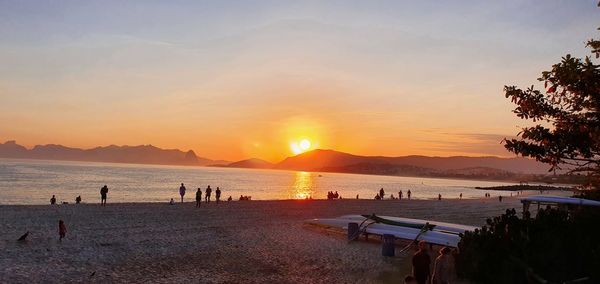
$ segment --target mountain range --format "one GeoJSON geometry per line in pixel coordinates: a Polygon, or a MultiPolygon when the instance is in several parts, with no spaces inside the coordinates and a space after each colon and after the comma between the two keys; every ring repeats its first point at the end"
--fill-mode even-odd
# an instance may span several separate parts
{"type": "Polygon", "coordinates": [[[485,157],[468,157],[464,156],[442,157],[434,157],[413,155],[396,157],[374,156],[362,156],[331,150],[325,150],[317,149],[287,158],[277,163],[273,163],[255,158],[232,162],[220,160],[213,160],[197,156],[192,149],[186,152],[176,149],[163,149],[150,145],[128,146],[119,146],[113,145],[88,149],[72,148],[60,145],[38,145],[30,149],[20,145],[11,140],[0,145],[0,157],[5,158],[43,159],[123,163],[180,165],[213,166],[235,168],[271,169],[350,173],[405,176],[436,177],[506,180],[525,180],[524,176],[541,175],[548,175],[548,166],[530,159],[518,157],[506,158],[489,156],[485,157]]]}
{"type": "Polygon", "coordinates": [[[481,157],[456,156],[450,157],[406,156],[396,157],[374,156],[362,156],[331,150],[324,150],[318,149],[287,158],[277,164],[258,159],[249,159],[219,166],[225,167],[294,170],[320,172],[331,172],[404,176],[435,177],[500,180],[534,180],[533,176],[543,176],[548,175],[548,166],[530,159],[520,157],[508,158],[495,157],[491,156],[481,157]]]}
{"type": "Polygon", "coordinates": [[[5,158],[39,159],[102,162],[121,163],[152,164],[175,165],[192,165],[201,166],[224,163],[230,163],[227,161],[215,160],[199,157],[191,150],[186,152],[176,149],[163,149],[150,145],[128,146],[119,146],[113,145],[88,149],[73,148],[60,145],[51,144],[45,145],[37,145],[30,149],[20,145],[13,141],[8,141],[0,145],[0,157],[5,158]]]}

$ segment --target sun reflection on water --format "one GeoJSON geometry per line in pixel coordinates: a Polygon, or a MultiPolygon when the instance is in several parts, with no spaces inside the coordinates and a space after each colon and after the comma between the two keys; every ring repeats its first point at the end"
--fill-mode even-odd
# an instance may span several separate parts
{"type": "Polygon", "coordinates": [[[291,194],[290,193],[290,198],[295,199],[306,199],[314,197],[314,182],[312,174],[308,172],[296,172],[295,179],[291,194]]]}

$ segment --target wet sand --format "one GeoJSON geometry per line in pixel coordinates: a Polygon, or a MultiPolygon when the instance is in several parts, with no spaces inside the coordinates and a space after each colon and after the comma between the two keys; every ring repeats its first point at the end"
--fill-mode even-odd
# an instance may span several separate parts
{"type": "Polygon", "coordinates": [[[96,204],[64,205],[0,206],[0,283],[46,282],[51,283],[78,282],[142,282],[163,283],[182,282],[227,283],[396,283],[410,270],[410,257],[414,250],[393,258],[382,257],[380,244],[364,241],[347,243],[344,235],[319,230],[302,225],[305,219],[335,217],[346,214],[367,214],[372,213],[449,222],[480,226],[485,223],[486,218],[500,214],[509,208],[521,209],[518,199],[508,197],[501,204],[497,198],[462,200],[383,200],[367,200],[255,201],[203,204],[198,210],[192,202],[173,205],[154,203],[110,204],[104,208],[96,204]],[[58,241],[58,219],[64,219],[68,230],[66,240],[58,241]],[[27,241],[23,243],[15,241],[26,231],[31,231],[27,241]]]}

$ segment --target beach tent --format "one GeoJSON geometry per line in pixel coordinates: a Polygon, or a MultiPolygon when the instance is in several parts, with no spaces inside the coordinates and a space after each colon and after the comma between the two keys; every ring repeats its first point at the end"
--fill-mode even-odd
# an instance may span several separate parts
{"type": "Polygon", "coordinates": [[[595,206],[600,207],[600,202],[598,201],[586,199],[570,197],[552,196],[530,196],[521,198],[521,202],[523,205],[523,213],[528,212],[531,204],[537,204],[538,211],[542,205],[559,207],[557,208],[567,210],[570,208],[577,206],[595,206]]]}

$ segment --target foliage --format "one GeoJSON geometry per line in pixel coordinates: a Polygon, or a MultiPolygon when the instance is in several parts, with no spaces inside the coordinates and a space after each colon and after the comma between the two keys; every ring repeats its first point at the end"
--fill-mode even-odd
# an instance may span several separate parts
{"type": "MultiPolygon", "coordinates": [[[[505,86],[505,96],[518,106],[512,111],[520,118],[538,123],[537,125],[523,128],[518,135],[518,139],[504,139],[505,147],[510,151],[523,156],[534,158],[539,161],[550,164],[552,170],[568,168],[570,173],[587,175],[589,179],[588,185],[595,188],[600,187],[600,65],[594,63],[591,57],[587,56],[583,59],[567,55],[562,58],[561,62],[553,65],[551,70],[542,72],[542,76],[538,80],[544,83],[545,92],[538,90],[532,86],[524,90],[513,86],[505,86]]],[[[600,57],[600,40],[590,39],[586,45],[596,57],[600,57]]]]}
{"type": "MultiPolygon", "coordinates": [[[[583,208],[569,212],[547,208],[539,211],[535,218],[519,218],[514,209],[487,221],[487,225],[480,230],[465,233],[458,246],[460,253],[457,257],[457,268],[460,276],[478,283],[562,283],[588,277],[587,283],[600,283],[600,227],[598,223],[600,212],[597,208],[583,208]]],[[[600,65],[595,64],[590,55],[582,59],[567,55],[549,71],[543,72],[539,81],[543,82],[545,90],[541,91],[532,86],[524,90],[513,86],[505,86],[505,96],[517,105],[513,111],[520,118],[533,121],[538,125],[523,128],[516,139],[504,139],[505,147],[510,151],[551,165],[550,171],[565,168],[572,174],[586,174],[590,188],[600,189],[600,65]]],[[[600,40],[590,39],[586,45],[596,57],[600,58],[600,40]]],[[[580,192],[584,198],[600,199],[600,190],[580,192]]]]}
{"type": "Polygon", "coordinates": [[[540,283],[546,280],[552,283],[560,283],[585,277],[592,277],[586,283],[599,283],[600,275],[600,243],[596,240],[600,239],[600,229],[597,225],[597,221],[600,216],[600,211],[587,208],[583,211],[578,211],[571,214],[555,209],[542,209],[535,218],[519,218],[514,209],[506,211],[506,214],[488,220],[487,225],[480,230],[465,233],[458,246],[460,253],[457,257],[457,268],[460,275],[477,283],[540,283]]]}

